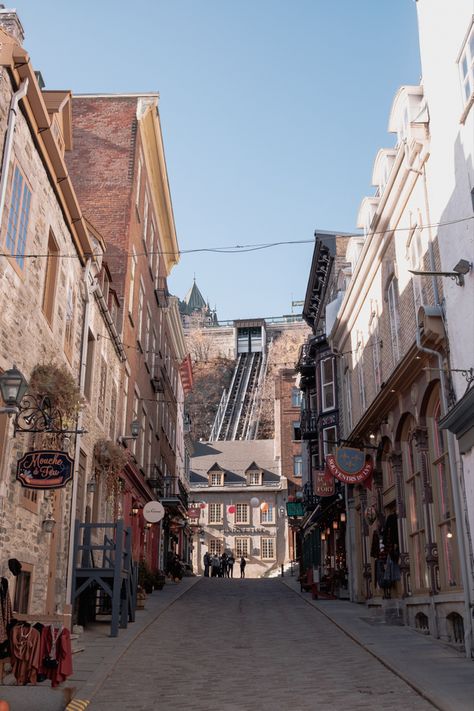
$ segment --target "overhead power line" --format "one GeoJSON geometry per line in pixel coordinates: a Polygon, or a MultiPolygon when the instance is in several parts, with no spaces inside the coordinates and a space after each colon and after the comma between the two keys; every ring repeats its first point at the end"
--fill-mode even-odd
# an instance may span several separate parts
{"type": "MultiPolygon", "coordinates": [[[[220,247],[204,247],[179,250],[179,255],[202,253],[229,254],[236,254],[257,251],[287,245],[314,244],[315,238],[310,239],[277,241],[265,243],[246,244],[220,247]]],[[[107,259],[122,259],[126,257],[149,257],[155,255],[161,256],[168,255],[175,255],[174,251],[147,250],[140,252],[134,252],[122,251],[118,254],[108,254],[107,259]]],[[[0,256],[12,258],[45,258],[68,259],[76,259],[78,254],[43,254],[37,253],[27,254],[0,252],[0,256]]],[[[465,222],[474,219],[473,214],[466,217],[444,222],[439,222],[423,225],[423,229],[448,226],[465,222]]],[[[414,227],[406,227],[402,228],[387,229],[370,233],[371,235],[390,234],[402,232],[411,232],[414,227]]],[[[348,237],[364,237],[359,231],[352,233],[343,233],[348,237]]],[[[85,255],[91,257],[104,257],[103,253],[91,253],[85,255]]],[[[336,230],[329,234],[339,234],[336,230]]]]}

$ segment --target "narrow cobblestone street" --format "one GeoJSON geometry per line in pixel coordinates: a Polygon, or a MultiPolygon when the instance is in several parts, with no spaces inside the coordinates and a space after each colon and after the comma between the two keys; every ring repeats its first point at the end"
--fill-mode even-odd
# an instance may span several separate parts
{"type": "Polygon", "coordinates": [[[88,707],[93,711],[109,711],[128,708],[143,711],[186,709],[194,711],[307,711],[315,709],[380,710],[405,708],[414,711],[432,709],[431,705],[316,610],[299,598],[279,580],[202,579],[141,634],[122,657],[88,707]]]}

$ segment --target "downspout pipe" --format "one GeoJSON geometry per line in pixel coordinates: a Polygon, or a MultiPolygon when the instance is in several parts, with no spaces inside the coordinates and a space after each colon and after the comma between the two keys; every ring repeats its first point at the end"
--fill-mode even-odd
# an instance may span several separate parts
{"type": "MultiPolygon", "coordinates": [[[[468,564],[468,551],[465,534],[463,509],[460,490],[458,469],[452,432],[446,431],[448,450],[449,467],[453,477],[453,495],[456,520],[456,532],[459,550],[462,580],[464,591],[465,625],[464,636],[465,652],[467,659],[472,657],[472,621],[471,612],[472,608],[471,591],[471,582],[468,564]]],[[[443,355],[438,351],[422,346],[421,340],[420,326],[417,322],[416,331],[416,344],[419,350],[437,359],[440,376],[441,404],[443,417],[448,411],[448,403],[444,373],[443,355]]]]}
{"type": "Polygon", "coordinates": [[[9,112],[7,128],[3,153],[1,178],[0,179],[0,227],[2,223],[3,213],[5,203],[8,177],[8,170],[10,162],[13,145],[14,133],[16,123],[19,101],[26,95],[28,88],[29,80],[25,79],[22,83],[19,88],[12,96],[9,112]]]}
{"type": "MultiPolygon", "coordinates": [[[[82,435],[79,431],[82,429],[83,415],[82,409],[78,415],[76,428],[78,432],[75,437],[74,470],[70,511],[70,519],[69,542],[66,589],[66,605],[70,605],[72,613],[73,596],[72,585],[73,569],[75,564],[74,555],[75,514],[76,510],[78,494],[78,477],[81,443],[82,435]]],[[[89,282],[91,266],[91,259],[89,258],[84,269],[83,282],[84,287],[83,289],[85,302],[82,333],[81,340],[81,353],[79,377],[79,386],[81,395],[84,395],[84,387],[86,374],[88,339],[88,335],[90,320],[91,304],[89,288],[89,282]]]]}

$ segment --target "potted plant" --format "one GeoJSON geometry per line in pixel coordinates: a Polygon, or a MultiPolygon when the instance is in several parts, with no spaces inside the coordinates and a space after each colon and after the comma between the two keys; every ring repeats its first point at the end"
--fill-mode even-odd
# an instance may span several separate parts
{"type": "Polygon", "coordinates": [[[147,596],[146,593],[143,588],[139,585],[138,584],[137,589],[136,609],[144,609],[145,605],[145,601],[147,596]]]}
{"type": "Polygon", "coordinates": [[[150,570],[148,566],[144,560],[141,560],[139,564],[138,573],[138,585],[143,589],[146,594],[150,594],[153,592],[155,577],[150,570]]]}
{"type": "Polygon", "coordinates": [[[164,586],[166,581],[166,577],[163,571],[158,570],[155,574],[154,577],[154,581],[153,585],[154,589],[159,590],[163,589],[164,586]]]}

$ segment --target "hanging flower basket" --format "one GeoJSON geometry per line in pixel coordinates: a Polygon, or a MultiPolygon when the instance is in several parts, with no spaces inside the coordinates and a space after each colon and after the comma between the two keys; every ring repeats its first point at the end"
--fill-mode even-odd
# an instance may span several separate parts
{"type": "Polygon", "coordinates": [[[114,443],[112,440],[100,439],[94,444],[95,473],[95,477],[104,481],[106,489],[107,497],[112,498],[116,500],[117,496],[123,489],[123,481],[121,474],[128,461],[129,457],[126,451],[119,445],[114,443]]]}
{"type": "Polygon", "coordinates": [[[53,364],[39,364],[34,367],[30,376],[28,392],[36,396],[44,396],[50,399],[52,409],[58,410],[61,413],[62,421],[68,425],[73,423],[77,415],[82,408],[84,403],[78,384],[66,366],[53,364]]]}

